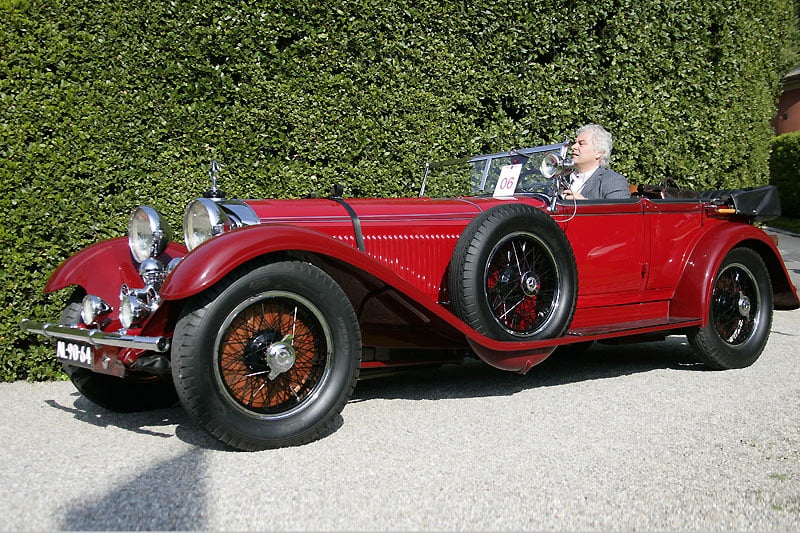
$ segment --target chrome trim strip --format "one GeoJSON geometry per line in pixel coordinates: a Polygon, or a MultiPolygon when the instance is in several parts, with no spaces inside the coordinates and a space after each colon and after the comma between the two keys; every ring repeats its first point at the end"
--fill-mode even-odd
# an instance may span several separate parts
{"type": "MultiPolygon", "coordinates": [[[[419,213],[401,214],[359,215],[359,219],[373,221],[411,221],[416,222],[459,220],[472,219],[475,213],[454,212],[450,213],[423,214],[419,213]]],[[[350,218],[346,216],[306,216],[298,217],[264,217],[260,218],[260,223],[264,224],[271,223],[301,223],[342,222],[346,221],[350,218]]],[[[458,198],[458,200],[472,204],[480,211],[483,210],[468,200],[458,198]]]]}
{"type": "Polygon", "coordinates": [[[23,319],[20,323],[20,327],[24,332],[43,335],[49,338],[85,343],[95,346],[116,346],[114,347],[148,350],[161,353],[168,351],[170,347],[170,339],[162,336],[155,337],[130,335],[113,332],[104,332],[98,329],[85,329],[72,326],[38,322],[27,319],[23,319]]]}
{"type": "Polygon", "coordinates": [[[460,201],[468,204],[471,205],[477,209],[479,213],[481,213],[485,210],[479,206],[476,202],[469,199],[470,198],[458,197],[460,198],[455,198],[460,201]]]}

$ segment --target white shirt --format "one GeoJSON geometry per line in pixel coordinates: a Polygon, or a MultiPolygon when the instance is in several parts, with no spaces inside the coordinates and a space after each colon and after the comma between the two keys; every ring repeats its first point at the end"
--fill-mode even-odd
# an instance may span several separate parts
{"type": "Polygon", "coordinates": [[[570,189],[575,193],[581,193],[582,190],[585,184],[594,173],[599,167],[595,167],[595,168],[585,173],[581,173],[573,172],[571,175],[571,182],[570,189]]]}

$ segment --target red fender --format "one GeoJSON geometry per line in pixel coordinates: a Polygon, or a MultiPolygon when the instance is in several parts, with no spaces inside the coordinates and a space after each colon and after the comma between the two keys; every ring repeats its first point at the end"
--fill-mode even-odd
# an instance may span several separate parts
{"type": "Polygon", "coordinates": [[[261,225],[240,228],[203,243],[184,258],[167,278],[159,294],[165,300],[185,299],[213,285],[238,266],[258,257],[274,253],[289,251],[303,251],[334,258],[385,282],[406,298],[407,303],[445,327],[450,327],[466,337],[467,341],[481,358],[493,366],[506,370],[525,372],[531,367],[545,359],[561,342],[550,340],[523,342],[504,342],[491,339],[477,332],[462,322],[458,318],[410,283],[382,264],[355,248],[318,231],[302,227],[285,225],[261,225]]]}
{"type": "Polygon", "coordinates": [[[713,286],[713,280],[725,257],[734,247],[741,246],[752,248],[759,253],[768,268],[774,291],[775,309],[797,309],[800,305],[797,295],[774,242],[761,230],[752,226],[721,223],[709,229],[696,244],[687,261],[671,302],[670,317],[702,317],[704,326],[707,322],[708,312],[713,286]]]}
{"type": "Polygon", "coordinates": [[[237,267],[255,258],[277,252],[296,251],[304,251],[334,257],[384,279],[391,271],[355,248],[318,231],[298,226],[269,224],[242,227],[208,240],[188,254],[175,268],[166,279],[160,291],[161,298],[165,300],[177,300],[187,298],[200,292],[213,285],[237,267]]]}
{"type": "MultiPolygon", "coordinates": [[[[138,264],[131,255],[127,237],[120,237],[99,242],[80,251],[63,262],[51,275],[44,289],[46,294],[73,285],[81,286],[90,294],[94,294],[115,305],[119,300],[119,287],[124,283],[133,288],[140,288],[144,285],[138,273],[138,264]]],[[[186,253],[186,247],[176,243],[171,243],[159,259],[166,265],[172,257],[179,257],[186,253]]]]}

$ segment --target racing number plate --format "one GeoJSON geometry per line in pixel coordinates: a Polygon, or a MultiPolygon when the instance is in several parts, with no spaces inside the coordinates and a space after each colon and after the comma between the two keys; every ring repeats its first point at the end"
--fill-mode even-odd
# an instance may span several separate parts
{"type": "Polygon", "coordinates": [[[57,341],[56,357],[60,361],[66,364],[77,366],[89,369],[93,369],[94,359],[94,351],[91,346],[81,344],[62,341],[57,341]]]}

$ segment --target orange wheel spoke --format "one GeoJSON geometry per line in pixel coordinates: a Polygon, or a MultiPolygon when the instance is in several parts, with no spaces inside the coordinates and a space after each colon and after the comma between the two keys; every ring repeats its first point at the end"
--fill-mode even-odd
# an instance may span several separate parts
{"type": "Polygon", "coordinates": [[[248,410],[264,415],[277,414],[290,410],[300,404],[312,393],[322,380],[328,364],[329,341],[327,331],[323,328],[319,315],[304,301],[283,293],[273,296],[268,293],[265,297],[243,306],[228,321],[218,346],[218,370],[222,383],[235,401],[248,410]],[[274,359],[271,350],[275,346],[294,356],[290,367],[283,367],[274,359]],[[276,373],[272,367],[279,369],[276,373]],[[291,338],[291,342],[283,340],[291,338]]]}

